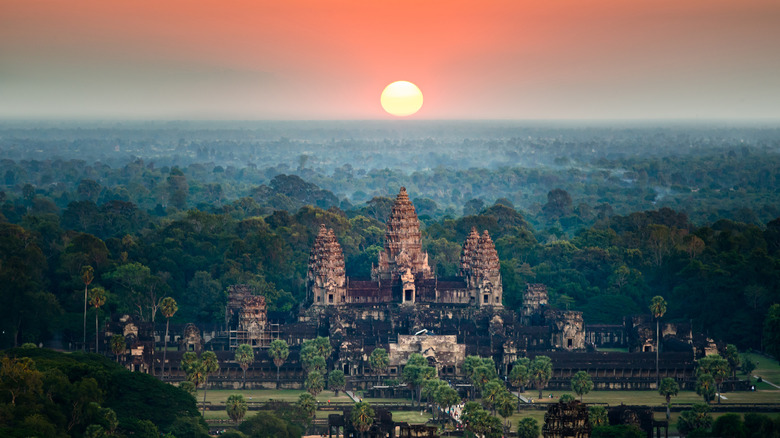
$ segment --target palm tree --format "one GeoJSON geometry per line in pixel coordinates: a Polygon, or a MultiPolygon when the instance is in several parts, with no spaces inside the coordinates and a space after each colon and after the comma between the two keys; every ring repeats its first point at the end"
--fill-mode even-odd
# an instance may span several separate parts
{"type": "Polygon", "coordinates": [[[216,354],[212,351],[207,351],[202,354],[201,358],[203,374],[204,374],[204,397],[203,412],[205,413],[206,392],[208,380],[208,376],[218,371],[219,369],[219,365],[218,360],[216,354]]]}
{"type": "Polygon", "coordinates": [[[119,334],[115,334],[117,335],[113,335],[110,341],[110,348],[112,352],[116,357],[116,361],[119,362],[119,355],[124,353],[126,346],[126,340],[124,336],[119,334]]]}
{"type": "Polygon", "coordinates": [[[573,377],[571,381],[571,385],[572,389],[576,394],[580,396],[580,402],[584,401],[583,400],[583,395],[589,392],[593,389],[593,382],[590,376],[586,371],[578,371],[573,377]]]}
{"type": "Polygon", "coordinates": [[[659,387],[659,394],[665,397],[667,406],[666,407],[666,416],[668,422],[670,418],[670,405],[672,396],[677,396],[679,392],[679,386],[677,382],[673,379],[668,377],[661,380],[659,387]]]}
{"type": "Polygon", "coordinates": [[[305,385],[306,389],[311,395],[315,397],[323,390],[325,385],[325,381],[323,376],[320,372],[316,371],[311,371],[308,375],[305,381],[305,385]]]}
{"type": "Polygon", "coordinates": [[[85,285],[84,294],[84,305],[83,328],[83,336],[82,351],[85,352],[86,338],[86,322],[87,300],[88,287],[94,279],[94,270],[91,266],[87,265],[82,267],[81,274],[81,278],[85,285]]]}
{"type": "Polygon", "coordinates": [[[375,412],[367,402],[358,402],[353,408],[350,419],[353,425],[363,436],[371,427],[374,421],[375,412]]]}
{"type": "Polygon", "coordinates": [[[247,411],[247,404],[243,396],[239,394],[233,394],[228,397],[226,404],[226,410],[228,415],[234,422],[239,423],[243,418],[247,411]]]}
{"type": "Polygon", "coordinates": [[[106,291],[101,287],[96,287],[91,290],[90,299],[89,304],[96,308],[96,316],[95,321],[96,331],[95,335],[96,341],[95,353],[99,353],[99,337],[98,322],[99,308],[103,306],[107,300],[106,291]]]}
{"type": "Polygon", "coordinates": [[[383,348],[375,348],[369,357],[369,365],[372,370],[377,376],[377,384],[379,384],[379,374],[384,373],[387,369],[389,365],[389,357],[386,350],[383,348]]]}
{"type": "Polygon", "coordinates": [[[165,370],[167,351],[167,343],[169,332],[169,326],[170,318],[177,312],[178,308],[177,302],[172,297],[166,297],[161,301],[160,308],[163,315],[166,319],[166,330],[164,340],[164,349],[162,367],[162,379],[165,380],[165,370]]]}
{"type": "Polygon", "coordinates": [[[270,345],[269,354],[272,358],[274,363],[277,368],[277,389],[279,386],[279,371],[281,366],[286,360],[289,355],[289,349],[288,345],[285,340],[277,339],[272,341],[270,345]]]}
{"type": "Polygon", "coordinates": [[[664,315],[667,309],[667,304],[663,297],[659,296],[656,296],[651,299],[650,309],[652,313],[656,320],[656,380],[657,386],[660,384],[659,379],[659,351],[660,329],[659,331],[660,326],[659,322],[660,318],[664,315]]]}
{"type": "Polygon", "coordinates": [[[247,344],[242,344],[235,350],[235,359],[239,364],[243,372],[243,388],[245,389],[246,372],[249,366],[254,360],[254,351],[251,345],[247,344]]]}
{"type": "Polygon", "coordinates": [[[539,392],[539,398],[542,399],[542,391],[552,376],[552,362],[549,357],[540,355],[534,358],[530,365],[530,380],[534,382],[539,392]]]}

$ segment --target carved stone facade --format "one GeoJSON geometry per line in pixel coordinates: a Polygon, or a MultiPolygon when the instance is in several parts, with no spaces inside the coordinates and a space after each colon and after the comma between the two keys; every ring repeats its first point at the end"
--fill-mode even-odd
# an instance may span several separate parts
{"type": "Polygon", "coordinates": [[[546,286],[543,284],[528,284],[524,294],[523,305],[521,312],[521,320],[524,325],[532,325],[543,317],[545,308],[548,304],[548,294],[546,286]]]}
{"type": "Polygon", "coordinates": [[[186,325],[182,336],[179,341],[179,351],[191,351],[200,354],[203,349],[204,342],[199,328],[194,324],[191,323],[186,325]]]}
{"type": "Polygon", "coordinates": [[[309,294],[309,301],[317,305],[334,305],[346,303],[346,287],[345,264],[342,250],[333,231],[322,224],[311,251],[307,276],[307,282],[309,294]]]}
{"type": "Polygon", "coordinates": [[[457,335],[431,335],[424,334],[420,335],[399,335],[397,342],[389,344],[389,362],[390,366],[395,366],[402,367],[407,361],[410,355],[414,353],[418,353],[423,355],[427,359],[430,366],[435,366],[440,375],[444,367],[459,367],[464,362],[466,355],[466,346],[463,344],[457,344],[457,335]]]}
{"type": "Polygon", "coordinates": [[[589,438],[591,433],[591,428],[588,422],[588,407],[578,401],[573,401],[568,403],[561,402],[551,405],[544,417],[544,424],[542,428],[542,434],[544,438],[589,438]]]}
{"type": "Polygon", "coordinates": [[[409,272],[415,277],[426,279],[434,278],[428,262],[428,254],[422,251],[421,233],[418,219],[415,209],[408,196],[406,190],[403,186],[396,198],[387,222],[384,249],[379,255],[378,265],[372,269],[372,280],[386,281],[396,279],[400,276],[409,272]]]}
{"type": "Polygon", "coordinates": [[[419,220],[405,188],[401,188],[388,218],[383,251],[379,253],[378,265],[372,266],[371,280],[351,279],[345,276],[343,252],[333,232],[322,226],[311,250],[307,278],[307,303],[313,306],[340,306],[356,304],[396,304],[411,306],[421,303],[460,304],[478,307],[501,307],[503,293],[498,255],[494,244],[487,231],[480,236],[474,228],[466,241],[461,259],[461,276],[455,279],[439,280],[429,266],[427,253],[423,252],[419,220]]]}

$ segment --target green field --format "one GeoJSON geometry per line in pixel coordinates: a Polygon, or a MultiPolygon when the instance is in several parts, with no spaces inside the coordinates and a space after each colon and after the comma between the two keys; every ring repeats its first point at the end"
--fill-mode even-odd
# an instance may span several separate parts
{"type": "MultiPolygon", "coordinates": [[[[296,402],[301,394],[306,393],[304,390],[264,390],[207,390],[206,397],[206,401],[215,404],[220,404],[225,403],[228,397],[233,394],[242,394],[247,402],[263,402],[271,400],[284,401],[292,403],[296,402]]],[[[328,400],[332,402],[351,402],[351,399],[343,392],[339,392],[339,396],[335,397],[333,391],[324,391],[316,397],[318,402],[327,404],[328,400]]],[[[197,399],[198,403],[203,401],[203,392],[198,390],[197,399]]]]}
{"type": "MultiPolygon", "coordinates": [[[[764,356],[752,353],[745,353],[753,362],[757,364],[757,368],[753,371],[752,375],[758,376],[775,384],[780,386],[780,365],[777,361],[764,356]]],[[[738,377],[744,378],[745,377],[738,374],[738,377]]]]}

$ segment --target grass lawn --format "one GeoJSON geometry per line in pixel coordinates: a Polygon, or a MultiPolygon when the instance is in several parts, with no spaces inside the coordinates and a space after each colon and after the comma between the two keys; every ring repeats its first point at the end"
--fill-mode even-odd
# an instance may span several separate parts
{"type": "MultiPolygon", "coordinates": [[[[753,371],[752,375],[759,376],[775,384],[780,386],[780,365],[777,361],[764,356],[752,353],[745,353],[753,362],[757,364],[757,368],[753,371]]],[[[738,374],[738,377],[745,377],[742,375],[738,374]]]]}
{"type": "MultiPolygon", "coordinates": [[[[607,403],[612,406],[623,404],[632,405],[660,406],[665,404],[665,399],[655,391],[592,391],[583,397],[584,403],[607,403]]],[[[725,400],[721,399],[721,404],[736,403],[780,403],[780,390],[770,387],[771,391],[758,388],[756,392],[745,391],[723,393],[725,400]]],[[[538,399],[538,391],[527,391],[521,395],[527,398],[532,398],[535,403],[556,403],[562,394],[567,393],[575,395],[572,391],[555,391],[545,390],[543,399],[538,399]],[[553,398],[548,397],[552,392],[553,398]]],[[[693,391],[681,391],[677,397],[672,397],[672,403],[686,403],[703,402],[702,398],[693,391]]]]}
{"type": "Polygon", "coordinates": [[[423,424],[433,417],[429,412],[423,412],[422,416],[419,411],[391,411],[392,417],[394,422],[406,422],[410,424],[423,424]]]}
{"type": "MultiPolygon", "coordinates": [[[[225,403],[230,395],[235,394],[239,394],[243,395],[246,401],[255,401],[262,402],[270,400],[278,400],[293,403],[297,401],[300,395],[307,392],[302,390],[273,390],[261,389],[259,390],[207,390],[206,396],[206,400],[214,404],[225,403]]],[[[339,392],[339,396],[335,397],[333,391],[322,391],[316,398],[318,402],[327,403],[328,399],[332,402],[351,402],[351,400],[344,392],[339,392]]],[[[199,390],[196,398],[198,402],[202,402],[203,398],[203,392],[199,390]]]]}

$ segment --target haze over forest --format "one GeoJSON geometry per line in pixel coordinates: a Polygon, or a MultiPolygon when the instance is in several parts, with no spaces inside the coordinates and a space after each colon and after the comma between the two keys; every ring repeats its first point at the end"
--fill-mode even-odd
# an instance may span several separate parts
{"type": "Polygon", "coordinates": [[[335,229],[345,254],[347,275],[365,278],[382,247],[384,226],[394,197],[405,186],[422,222],[424,247],[441,278],[456,276],[461,244],[472,226],[490,231],[500,255],[505,307],[518,309],[526,282],[546,283],[553,306],[585,311],[585,321],[619,323],[625,315],[646,312],[649,297],[660,294],[669,300],[669,320],[692,321],[696,329],[744,347],[760,348],[762,326],[768,305],[777,301],[780,240],[780,128],[770,124],[618,124],[400,121],[390,122],[110,122],[88,124],[13,122],[0,126],[0,218],[11,235],[37,241],[28,281],[17,288],[47,294],[49,306],[26,309],[25,298],[41,303],[40,295],[24,295],[2,310],[8,317],[3,346],[46,340],[55,335],[64,342],[76,342],[81,331],[80,279],[71,264],[99,259],[96,281],[117,293],[107,304],[107,312],[149,312],[125,290],[120,276],[128,263],[141,269],[182,305],[174,321],[217,325],[224,314],[225,290],[230,284],[248,283],[265,296],[277,318],[288,318],[305,296],[306,259],[321,222],[335,229]]]}

